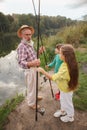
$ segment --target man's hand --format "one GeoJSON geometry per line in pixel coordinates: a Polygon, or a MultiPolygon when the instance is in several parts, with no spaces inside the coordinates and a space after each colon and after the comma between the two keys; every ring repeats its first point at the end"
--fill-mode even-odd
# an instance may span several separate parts
{"type": "Polygon", "coordinates": [[[28,67],[36,67],[40,66],[40,62],[41,64],[40,59],[36,59],[32,61],[27,63],[28,67]]]}
{"type": "Polygon", "coordinates": [[[39,65],[40,67],[40,62],[41,64],[40,59],[36,59],[33,61],[33,65],[38,67],[39,65]]]}
{"type": "Polygon", "coordinates": [[[39,54],[43,54],[41,53],[45,52],[45,47],[43,46],[42,45],[39,49],[39,54]]]}

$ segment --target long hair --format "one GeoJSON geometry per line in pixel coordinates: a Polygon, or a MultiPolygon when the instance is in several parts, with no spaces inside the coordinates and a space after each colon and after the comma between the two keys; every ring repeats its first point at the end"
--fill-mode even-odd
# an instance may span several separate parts
{"type": "Polygon", "coordinates": [[[65,63],[66,61],[69,72],[70,76],[70,80],[68,84],[69,85],[69,89],[72,90],[76,89],[78,85],[78,79],[79,75],[78,66],[75,55],[74,49],[72,45],[66,44],[67,45],[63,45],[61,48],[62,54],[63,54],[65,58],[65,63]]]}

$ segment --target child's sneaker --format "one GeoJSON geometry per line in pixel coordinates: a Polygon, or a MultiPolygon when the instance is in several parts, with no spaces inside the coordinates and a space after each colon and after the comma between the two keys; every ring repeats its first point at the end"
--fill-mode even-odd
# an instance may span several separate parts
{"type": "Polygon", "coordinates": [[[59,92],[55,94],[55,100],[60,100],[60,92],[59,92]]]}
{"type": "Polygon", "coordinates": [[[61,110],[57,110],[54,114],[54,117],[58,117],[66,115],[66,114],[65,110],[63,113],[61,110]]]}
{"type": "Polygon", "coordinates": [[[73,122],[74,121],[74,117],[70,117],[67,115],[60,117],[60,120],[63,122],[73,122]]]}

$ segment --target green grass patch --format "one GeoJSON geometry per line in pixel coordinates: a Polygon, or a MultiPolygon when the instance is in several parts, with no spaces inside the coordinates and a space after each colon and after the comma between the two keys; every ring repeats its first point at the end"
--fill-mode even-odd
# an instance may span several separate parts
{"type": "Polygon", "coordinates": [[[12,98],[14,99],[8,100],[7,100],[5,104],[0,107],[0,130],[4,130],[4,126],[6,123],[8,115],[14,110],[15,110],[16,106],[21,103],[24,99],[24,98],[23,94],[19,95],[17,93],[16,97],[12,98]]]}
{"type": "Polygon", "coordinates": [[[79,51],[76,51],[76,55],[78,62],[82,63],[86,62],[87,64],[87,51],[83,52],[79,51]]]}
{"type": "Polygon", "coordinates": [[[79,76],[79,86],[77,91],[75,92],[73,100],[74,102],[75,107],[81,110],[87,111],[87,74],[83,73],[80,69],[79,76]]]}
{"type": "Polygon", "coordinates": [[[73,99],[75,108],[85,111],[87,111],[87,73],[83,71],[82,66],[83,64],[87,64],[87,51],[76,51],[76,54],[77,60],[79,64],[79,86],[77,90],[74,94],[74,98],[73,99]]]}

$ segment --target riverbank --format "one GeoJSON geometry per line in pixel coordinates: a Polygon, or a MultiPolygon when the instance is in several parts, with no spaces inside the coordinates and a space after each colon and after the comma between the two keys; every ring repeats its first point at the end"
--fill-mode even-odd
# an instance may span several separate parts
{"type": "MultiPolygon", "coordinates": [[[[54,118],[53,115],[56,110],[60,108],[60,104],[59,101],[57,101],[53,98],[52,97],[50,89],[49,82],[47,81],[39,90],[39,94],[42,95],[43,99],[43,100],[37,103],[41,105],[41,106],[45,108],[45,112],[43,116],[39,113],[38,114],[37,122],[35,119],[35,114],[36,114],[34,110],[30,109],[27,105],[26,100],[25,100],[19,105],[17,107],[15,110],[16,111],[11,112],[11,113],[8,117],[8,123],[5,127],[5,130],[87,130],[87,112],[77,110],[76,108],[75,111],[75,121],[71,123],[65,123],[61,122],[59,118],[54,118]]],[[[57,88],[52,84],[54,92],[54,94],[57,90],[57,88]]]]}

